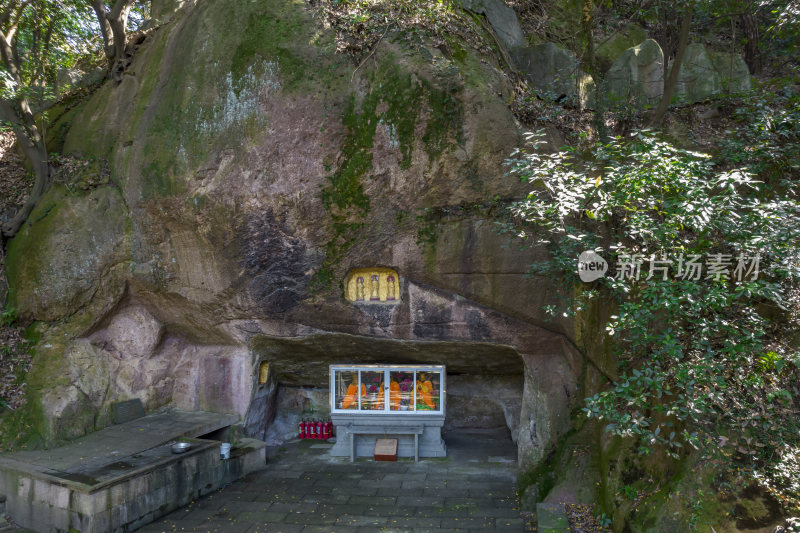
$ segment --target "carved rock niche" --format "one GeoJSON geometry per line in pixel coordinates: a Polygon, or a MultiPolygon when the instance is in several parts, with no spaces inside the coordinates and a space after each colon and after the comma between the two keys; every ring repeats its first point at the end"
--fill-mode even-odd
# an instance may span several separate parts
{"type": "Polygon", "coordinates": [[[373,268],[359,268],[350,271],[345,280],[345,296],[347,300],[354,303],[377,304],[395,304],[400,303],[400,278],[394,269],[375,267],[373,268]]]}

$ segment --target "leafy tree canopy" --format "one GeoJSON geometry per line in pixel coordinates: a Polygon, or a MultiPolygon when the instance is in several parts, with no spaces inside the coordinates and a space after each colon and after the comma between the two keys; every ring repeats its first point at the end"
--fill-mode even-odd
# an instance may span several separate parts
{"type": "MultiPolygon", "coordinates": [[[[605,422],[608,433],[639,439],[641,453],[650,453],[657,445],[676,458],[692,447],[751,480],[756,479],[791,506],[800,507],[800,419],[800,352],[786,340],[789,329],[797,328],[800,311],[800,261],[797,245],[800,240],[800,212],[795,181],[774,155],[800,138],[795,127],[773,113],[765,124],[748,124],[738,148],[750,152],[734,169],[730,144],[719,159],[677,148],[651,131],[637,131],[633,136],[547,154],[535,151],[542,137],[533,135],[533,151],[519,151],[509,163],[513,172],[537,187],[512,209],[519,222],[508,229],[550,248],[552,260],[534,268],[568,286],[578,284],[577,258],[582,251],[595,250],[611,264],[609,274],[582,288],[560,309],[551,306],[550,311],[570,315],[584,310],[591,302],[614,306],[605,327],[619,351],[617,379],[604,391],[586,399],[585,415],[605,422]],[[758,180],[758,171],[770,175],[770,184],[758,180]]],[[[797,114],[800,109],[796,101],[785,114],[797,114]]]]}

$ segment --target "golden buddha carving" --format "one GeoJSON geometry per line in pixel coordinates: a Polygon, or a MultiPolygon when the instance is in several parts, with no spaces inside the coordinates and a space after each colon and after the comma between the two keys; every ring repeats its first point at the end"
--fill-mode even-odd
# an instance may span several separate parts
{"type": "Polygon", "coordinates": [[[361,268],[350,271],[344,281],[345,296],[348,301],[353,302],[386,303],[397,304],[400,300],[400,288],[399,284],[400,278],[395,270],[387,268],[374,267],[376,268],[361,268]]]}

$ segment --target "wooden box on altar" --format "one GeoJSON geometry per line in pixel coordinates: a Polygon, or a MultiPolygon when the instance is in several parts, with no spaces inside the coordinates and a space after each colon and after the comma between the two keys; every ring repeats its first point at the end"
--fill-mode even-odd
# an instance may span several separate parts
{"type": "Polygon", "coordinates": [[[374,459],[377,461],[396,461],[397,459],[398,439],[377,439],[376,442],[374,452],[374,459]]]}

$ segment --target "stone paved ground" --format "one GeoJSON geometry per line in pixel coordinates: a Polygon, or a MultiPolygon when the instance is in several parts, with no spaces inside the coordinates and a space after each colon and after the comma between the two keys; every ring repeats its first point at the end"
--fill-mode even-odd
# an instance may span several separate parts
{"type": "Polygon", "coordinates": [[[351,464],[348,458],[330,458],[327,453],[329,445],[316,441],[302,441],[288,444],[273,452],[265,469],[208,496],[194,502],[139,530],[146,533],[184,531],[246,533],[335,532],[365,532],[372,531],[415,532],[525,531],[525,526],[519,512],[515,484],[517,472],[515,445],[505,437],[483,433],[460,433],[445,436],[449,457],[442,459],[401,460],[395,463],[360,459],[351,464]]]}

